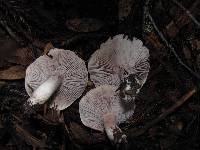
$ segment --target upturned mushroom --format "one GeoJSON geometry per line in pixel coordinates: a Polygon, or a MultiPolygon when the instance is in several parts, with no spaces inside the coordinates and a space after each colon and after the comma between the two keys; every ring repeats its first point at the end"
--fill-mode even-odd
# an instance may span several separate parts
{"type": "Polygon", "coordinates": [[[149,59],[149,51],[143,44],[141,40],[134,38],[131,40],[121,34],[114,36],[111,40],[111,38],[101,45],[100,47],[91,57],[88,64],[88,69],[90,76],[90,78],[96,86],[105,85],[105,84],[117,86],[123,99],[128,100],[128,101],[136,96],[139,92],[143,85],[146,81],[148,74],[150,66],[148,61],[149,59]]]}
{"type": "Polygon", "coordinates": [[[91,90],[80,100],[79,107],[79,111],[81,120],[84,125],[90,128],[100,131],[105,131],[109,139],[116,144],[117,143],[125,143],[126,141],[126,136],[118,126],[121,122],[122,123],[132,116],[133,115],[135,106],[131,103],[127,104],[129,105],[122,103],[118,95],[115,91],[116,87],[109,85],[103,85],[91,90]]]}
{"type": "Polygon", "coordinates": [[[68,50],[58,49],[55,48],[50,50],[48,54],[39,57],[27,68],[26,72],[25,83],[25,87],[27,92],[30,97],[29,100],[33,105],[38,104],[44,104],[51,96],[50,108],[55,107],[59,110],[63,110],[72,104],[75,100],[81,96],[84,91],[87,84],[88,78],[88,74],[86,66],[84,61],[80,58],[73,52],[68,50]]]}

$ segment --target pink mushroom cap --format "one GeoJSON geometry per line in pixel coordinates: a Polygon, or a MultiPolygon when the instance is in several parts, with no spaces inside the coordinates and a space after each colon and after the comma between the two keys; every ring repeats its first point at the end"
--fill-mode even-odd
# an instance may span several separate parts
{"type": "Polygon", "coordinates": [[[124,70],[130,74],[135,74],[142,85],[145,83],[147,78],[150,66],[148,62],[149,58],[149,51],[143,44],[141,40],[134,38],[132,39],[134,40],[129,40],[128,37],[124,37],[124,35],[120,34],[121,35],[117,35],[111,39],[110,37],[105,43],[101,44],[100,49],[97,50],[91,57],[88,64],[88,69],[90,76],[91,79],[96,86],[105,85],[103,84],[113,85],[118,87],[120,83],[120,79],[121,80],[125,78],[124,74],[124,70]]]}
{"type": "MultiPolygon", "coordinates": [[[[119,97],[115,92],[116,89],[117,88],[109,85],[102,85],[104,86],[99,86],[94,89],[90,90],[80,101],[79,106],[79,111],[81,120],[84,125],[90,128],[103,132],[105,129],[105,124],[104,119],[105,121],[105,116],[112,114],[115,118],[115,124],[117,125],[124,122],[125,121],[132,116],[134,112],[135,107],[134,103],[132,106],[130,103],[129,107],[125,107],[122,103],[119,97]]],[[[108,121],[107,124],[111,124],[108,121]]]]}
{"type": "Polygon", "coordinates": [[[51,77],[53,76],[57,76],[62,80],[59,87],[53,95],[52,97],[52,101],[50,104],[50,108],[55,107],[59,110],[62,110],[66,108],[72,104],[75,100],[81,96],[84,91],[87,84],[88,78],[88,74],[86,66],[84,61],[80,58],[73,52],[69,50],[66,50],[54,48],[49,51],[48,55],[43,55],[38,58],[27,68],[26,72],[25,83],[25,87],[28,94],[31,97],[34,91],[41,85],[51,77]]]}

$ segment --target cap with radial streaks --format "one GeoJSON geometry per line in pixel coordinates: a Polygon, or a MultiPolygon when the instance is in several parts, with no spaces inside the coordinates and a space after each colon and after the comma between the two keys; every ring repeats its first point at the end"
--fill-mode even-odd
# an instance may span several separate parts
{"type": "Polygon", "coordinates": [[[120,80],[124,78],[123,72],[125,71],[129,74],[136,74],[136,76],[141,83],[143,85],[146,81],[150,66],[148,62],[149,56],[149,51],[143,44],[141,40],[134,38],[132,39],[134,40],[129,40],[128,37],[123,37],[125,36],[121,34],[114,36],[111,40],[111,38],[106,41],[105,43],[101,44],[100,49],[97,50],[91,57],[88,64],[88,72],[89,70],[91,80],[93,81],[96,86],[98,86],[106,84],[112,85],[119,86],[120,82],[120,80]]]}
{"type": "Polygon", "coordinates": [[[26,71],[25,86],[26,90],[30,97],[31,95],[32,97],[33,92],[43,83],[48,80],[51,76],[58,76],[62,78],[62,80],[61,84],[56,92],[53,96],[52,98],[53,100],[49,107],[52,107],[57,106],[57,109],[62,110],[66,108],[72,104],[75,100],[81,96],[85,89],[87,83],[88,77],[88,73],[85,64],[86,63],[73,52],[69,50],[58,49],[54,48],[49,51],[48,55],[43,55],[38,58],[28,67],[26,71]]]}
{"type": "Polygon", "coordinates": [[[122,104],[120,99],[115,92],[116,89],[117,88],[109,85],[103,85],[91,90],[80,100],[79,107],[79,111],[81,120],[84,125],[93,129],[101,131],[104,131],[104,127],[103,116],[107,114],[114,114],[116,117],[116,125],[117,125],[127,120],[134,112],[134,107],[135,109],[134,103],[132,106],[130,103],[128,107],[122,104]]]}

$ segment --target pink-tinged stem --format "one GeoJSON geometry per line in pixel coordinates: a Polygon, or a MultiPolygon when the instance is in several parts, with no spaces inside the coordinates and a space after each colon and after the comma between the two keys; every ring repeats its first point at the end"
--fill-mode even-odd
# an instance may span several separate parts
{"type": "Polygon", "coordinates": [[[116,118],[114,114],[112,113],[108,113],[104,115],[103,114],[104,127],[107,135],[110,140],[115,143],[124,143],[128,142],[126,140],[126,136],[122,131],[116,124],[116,118]]]}

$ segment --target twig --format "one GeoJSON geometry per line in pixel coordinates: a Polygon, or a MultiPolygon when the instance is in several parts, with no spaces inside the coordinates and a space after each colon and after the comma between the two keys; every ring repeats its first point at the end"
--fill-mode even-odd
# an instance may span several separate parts
{"type": "Polygon", "coordinates": [[[169,43],[168,42],[161,31],[159,30],[156,24],[149,11],[149,4],[150,0],[147,0],[146,3],[145,7],[144,9],[147,14],[147,16],[150,20],[152,24],[159,36],[166,45],[171,51],[174,55],[180,64],[184,67],[193,75],[197,78],[200,79],[200,75],[199,75],[195,72],[183,62],[176,52],[173,46],[169,43]]]}
{"type": "Polygon", "coordinates": [[[40,140],[33,136],[27,131],[22,128],[22,127],[17,124],[15,124],[15,127],[14,125],[17,135],[18,135],[22,138],[29,144],[30,144],[35,148],[43,148],[48,147],[45,142],[40,140]]]}
{"type": "Polygon", "coordinates": [[[136,129],[131,129],[133,130],[128,132],[133,133],[135,134],[132,135],[130,135],[134,137],[142,135],[144,133],[150,128],[161,121],[167,116],[172,113],[187,101],[190,97],[194,95],[195,92],[196,94],[196,89],[194,86],[194,88],[181,97],[180,100],[177,101],[173,106],[168,109],[163,113],[157,117],[157,118],[153,120],[149,123],[147,123],[147,125],[143,128],[137,131],[136,129]]]}
{"type": "Polygon", "coordinates": [[[200,22],[192,15],[190,11],[185,8],[182,4],[175,0],[170,0],[174,3],[186,12],[186,13],[191,19],[198,27],[199,29],[200,27],[200,22]]]}
{"type": "Polygon", "coordinates": [[[158,111],[160,105],[164,103],[165,100],[161,100],[163,101],[156,102],[154,105],[149,108],[142,110],[142,112],[133,116],[133,118],[128,125],[122,128],[123,130],[128,131],[128,129],[132,128],[131,127],[132,125],[132,127],[136,124],[140,123],[147,118],[148,118],[149,115],[147,114],[152,114],[154,112],[158,111]]]}
{"type": "Polygon", "coordinates": [[[173,46],[170,44],[168,42],[162,33],[158,28],[156,25],[154,20],[150,14],[149,12],[148,15],[148,16],[152,23],[152,24],[160,37],[163,41],[164,43],[165,41],[166,46],[170,49],[177,59],[180,64],[184,67],[192,74],[197,78],[200,79],[200,76],[189,67],[183,62],[176,52],[173,46]]]}

